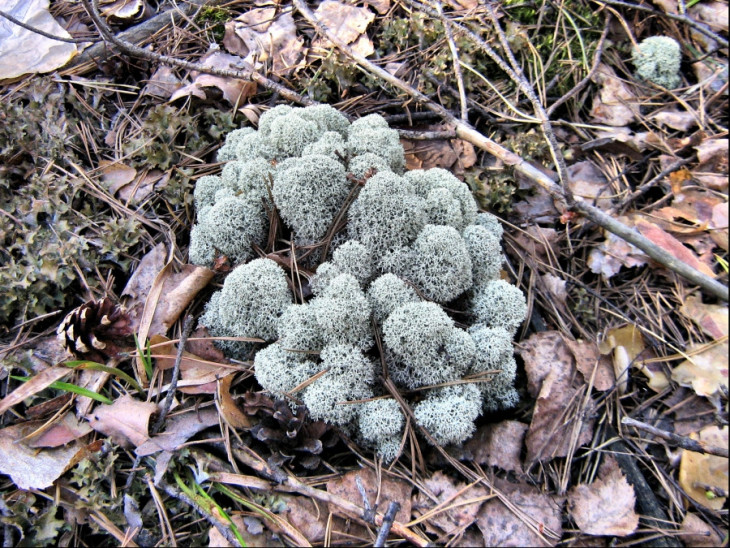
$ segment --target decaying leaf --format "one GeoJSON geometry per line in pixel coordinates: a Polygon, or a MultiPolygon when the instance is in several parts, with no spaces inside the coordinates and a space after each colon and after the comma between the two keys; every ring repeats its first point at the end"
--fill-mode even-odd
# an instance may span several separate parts
{"type": "MultiPolygon", "coordinates": [[[[407,169],[427,169],[438,167],[451,171],[457,175],[463,174],[465,170],[473,166],[476,162],[476,155],[473,145],[460,139],[421,140],[400,139],[404,149],[407,169]]],[[[438,126],[424,128],[428,131],[443,131],[444,127],[438,126]]]]}
{"type": "Polygon", "coordinates": [[[127,205],[133,204],[138,204],[150,196],[155,190],[159,191],[166,187],[169,182],[171,174],[171,170],[163,171],[156,168],[151,170],[144,170],[138,174],[133,181],[119,188],[117,195],[121,201],[127,205]]]}
{"type": "Polygon", "coordinates": [[[553,264],[553,260],[560,256],[560,252],[559,235],[555,229],[543,227],[532,224],[523,231],[518,232],[513,236],[524,250],[524,255],[528,257],[533,258],[547,264],[553,264]]]}
{"type": "MultiPolygon", "coordinates": [[[[4,17],[0,17],[0,80],[17,78],[25,74],[50,72],[64,65],[77,54],[77,45],[47,38],[13,23],[4,17]]],[[[52,35],[71,39],[70,34],[53,18],[48,10],[50,0],[5,0],[2,6],[3,11],[31,26],[52,35]]]]}
{"type": "MultiPolygon", "coordinates": [[[[590,251],[589,257],[587,263],[592,272],[599,274],[606,280],[617,274],[622,267],[631,268],[645,265],[649,258],[640,250],[614,234],[610,232],[605,232],[606,240],[590,251]]],[[[618,216],[617,220],[629,226],[633,226],[633,220],[625,216],[618,216]]]]}
{"type": "Polygon", "coordinates": [[[225,25],[225,35],[223,39],[223,44],[230,53],[243,57],[245,63],[257,70],[261,68],[263,63],[267,63],[275,74],[285,75],[295,69],[303,47],[303,41],[296,33],[296,26],[290,10],[279,10],[273,7],[251,9],[225,25]]]}
{"type": "Polygon", "coordinates": [[[635,532],[638,525],[639,517],[634,510],[636,501],[634,489],[628,482],[613,458],[609,457],[606,463],[613,463],[603,467],[601,477],[590,484],[581,484],[572,488],[568,495],[568,509],[571,516],[583,533],[596,536],[626,536],[635,532]]]}
{"type": "Polygon", "coordinates": [[[171,68],[164,65],[162,65],[151,75],[141,93],[141,95],[149,95],[166,100],[170,98],[175,91],[183,85],[180,79],[176,76],[171,68]]]}
{"type": "Polygon", "coordinates": [[[635,95],[625,83],[621,81],[612,68],[602,63],[598,67],[591,79],[600,86],[600,91],[594,97],[591,116],[594,121],[612,126],[625,126],[637,120],[639,113],[635,95]]]}
{"type": "Polygon", "coordinates": [[[516,421],[507,420],[497,423],[487,424],[479,427],[474,435],[465,443],[457,455],[460,460],[465,460],[483,465],[496,466],[504,470],[522,473],[521,455],[524,438],[529,425],[516,421]]]}
{"type": "Polygon", "coordinates": [[[679,308],[680,313],[697,324],[706,334],[716,339],[728,335],[728,305],[704,304],[700,296],[690,296],[685,299],[684,304],[679,308]]]}
{"type": "Polygon", "coordinates": [[[607,180],[601,171],[593,162],[586,160],[574,164],[568,167],[568,186],[576,199],[585,201],[601,209],[606,210],[612,207],[613,203],[613,192],[607,180]]]}
{"type": "MultiPolygon", "coordinates": [[[[401,480],[395,479],[383,473],[379,483],[377,474],[369,467],[348,472],[341,476],[327,481],[327,491],[355,503],[359,506],[363,506],[363,500],[357,485],[357,478],[359,477],[371,506],[375,507],[376,501],[395,501],[400,503],[401,507],[396,516],[396,520],[405,523],[409,521],[411,514],[411,485],[401,480]]],[[[344,511],[335,505],[329,505],[329,511],[341,515],[344,511]]],[[[344,513],[349,517],[362,518],[362,516],[354,516],[344,513]]],[[[385,509],[378,506],[379,511],[385,509]]]]}
{"type": "Polygon", "coordinates": [[[565,306],[567,298],[566,281],[552,274],[547,273],[540,276],[542,282],[548,293],[555,302],[565,306]]]}
{"type": "Polygon", "coordinates": [[[44,489],[48,487],[65,472],[88,454],[84,445],[76,441],[60,447],[40,450],[36,448],[32,448],[19,440],[30,434],[43,425],[43,421],[27,421],[27,422],[0,429],[0,473],[9,475],[17,487],[21,489],[44,489]]]}
{"type": "Polygon", "coordinates": [[[127,297],[123,303],[132,322],[131,328],[134,332],[138,330],[146,299],[152,287],[157,276],[164,267],[167,259],[167,250],[164,243],[159,243],[142,257],[133,273],[122,292],[122,297],[127,297]]]}
{"type": "Polygon", "coordinates": [[[599,391],[606,391],[612,389],[616,383],[614,371],[609,359],[605,356],[602,356],[598,345],[594,342],[579,340],[575,341],[570,339],[563,335],[564,342],[571,352],[575,360],[577,370],[581,373],[586,384],[592,379],[592,387],[599,391]]]}
{"type": "Polygon", "coordinates": [[[252,422],[251,418],[244,414],[236,404],[230,393],[230,390],[233,379],[232,375],[223,377],[219,382],[218,387],[218,404],[222,416],[229,425],[234,428],[248,428],[252,426],[252,422]]]}
{"type": "Polygon", "coordinates": [[[715,531],[715,530],[711,527],[698,516],[692,513],[687,513],[681,525],[680,532],[682,541],[686,546],[697,547],[715,547],[722,545],[722,539],[715,531]]]}
{"type": "Polygon", "coordinates": [[[519,345],[518,351],[523,358],[528,379],[528,392],[537,399],[533,417],[526,438],[527,454],[525,462],[529,465],[535,462],[549,460],[556,457],[566,456],[575,448],[588,442],[592,438],[593,422],[590,418],[592,405],[592,400],[585,401],[585,384],[577,371],[573,355],[559,332],[549,331],[534,334],[519,345]],[[585,404],[587,408],[578,409],[585,404]]]}
{"type": "Polygon", "coordinates": [[[149,439],[148,429],[150,417],[157,409],[156,403],[137,401],[129,395],[123,395],[110,405],[101,405],[96,407],[87,418],[91,427],[95,430],[108,436],[116,443],[128,449],[139,446],[149,439]]]}
{"type": "Polygon", "coordinates": [[[455,532],[473,523],[480,508],[487,495],[486,489],[480,485],[468,486],[462,483],[457,484],[449,477],[437,470],[432,476],[424,481],[424,486],[427,491],[419,490],[413,500],[413,512],[416,517],[426,517],[424,522],[427,529],[448,534],[455,532]]]}
{"type": "MultiPolygon", "coordinates": [[[[215,88],[230,105],[238,105],[244,103],[256,92],[257,86],[254,82],[238,78],[232,78],[192,71],[190,74],[192,82],[175,90],[169,100],[174,101],[180,98],[192,95],[202,100],[215,98],[209,93],[215,88]]],[[[224,70],[237,70],[246,71],[252,69],[252,65],[239,56],[229,54],[219,51],[212,51],[201,58],[198,62],[210,68],[224,70]]]]}
{"type": "MultiPolygon", "coordinates": [[[[713,487],[726,491],[728,484],[728,458],[684,450],[680,464],[679,479],[679,484],[692,499],[702,505],[717,510],[723,509],[726,498],[717,495],[712,492],[713,487]]],[[[728,426],[720,428],[714,424],[703,429],[698,434],[691,434],[690,437],[711,445],[728,448],[728,426]]]]}
{"type": "Polygon", "coordinates": [[[707,345],[692,345],[686,351],[689,358],[672,370],[672,379],[682,386],[691,387],[698,395],[712,398],[717,396],[721,390],[728,390],[728,358],[729,346],[727,340],[723,343],[707,345]]]}
{"type": "Polygon", "coordinates": [[[66,413],[61,420],[55,423],[49,428],[30,438],[26,442],[29,448],[51,448],[63,446],[86,435],[93,430],[88,423],[80,421],[73,413],[66,413]]]}
{"type": "MultiPolygon", "coordinates": [[[[357,53],[363,56],[370,56],[374,51],[374,47],[372,42],[366,34],[367,27],[373,22],[375,16],[369,9],[359,7],[334,0],[324,0],[319,5],[315,12],[316,17],[326,26],[331,33],[353,49],[357,53]]],[[[314,48],[320,49],[329,54],[332,45],[325,39],[315,39],[312,44],[314,48]]]]}
{"type": "Polygon", "coordinates": [[[705,1],[692,5],[687,11],[690,16],[699,22],[705,23],[714,30],[728,32],[729,24],[729,19],[728,4],[720,1],[705,1]]]}
{"type": "Polygon", "coordinates": [[[52,367],[45,369],[17,388],[0,401],[0,414],[29,397],[43,390],[49,386],[54,382],[58,381],[72,372],[72,369],[62,365],[57,365],[52,367]]]}
{"type": "Polygon", "coordinates": [[[494,486],[502,491],[509,501],[538,523],[537,531],[533,529],[499,500],[495,498],[484,503],[479,511],[476,523],[484,538],[484,546],[547,546],[551,545],[545,534],[549,530],[558,539],[562,537],[562,511],[564,503],[564,497],[553,496],[543,493],[536,487],[523,483],[514,484],[496,477],[494,486]]]}
{"type": "Polygon", "coordinates": [[[697,121],[696,117],[693,113],[685,111],[680,112],[675,108],[668,108],[652,114],[649,119],[653,121],[660,126],[666,126],[672,129],[683,131],[687,131],[693,126],[697,126],[697,121]]]}
{"type": "Polygon", "coordinates": [[[106,189],[113,195],[121,188],[134,180],[137,174],[137,169],[126,165],[120,161],[103,160],[98,163],[98,168],[101,174],[101,182],[106,189]]]}
{"type": "Polygon", "coordinates": [[[286,509],[282,513],[289,523],[300,531],[307,539],[312,544],[320,542],[324,539],[327,528],[327,520],[328,514],[322,504],[315,499],[310,497],[284,495],[281,498],[286,505],[286,509]]]}
{"type": "Polygon", "coordinates": [[[204,267],[186,264],[182,266],[178,272],[171,273],[164,281],[161,296],[157,304],[150,328],[149,334],[164,334],[179,318],[181,314],[200,291],[208,284],[215,274],[215,272],[204,267]]]}
{"type": "Polygon", "coordinates": [[[728,185],[728,148],[729,142],[727,138],[724,139],[709,139],[702,141],[699,145],[695,146],[699,163],[694,172],[694,177],[701,183],[714,190],[727,191],[728,185]]]}
{"type": "Polygon", "coordinates": [[[219,424],[218,411],[214,408],[198,410],[194,409],[181,414],[173,416],[166,420],[166,426],[164,431],[148,439],[137,447],[135,452],[139,456],[147,456],[162,451],[174,452],[192,436],[205,429],[219,424]]]}
{"type": "MultiPolygon", "coordinates": [[[[214,394],[217,390],[217,381],[242,369],[240,368],[207,361],[185,350],[180,363],[180,379],[177,384],[178,391],[188,394],[214,394]]],[[[177,345],[173,344],[168,338],[161,335],[153,335],[150,339],[150,345],[152,349],[152,354],[155,359],[157,367],[162,370],[173,368],[178,350],[177,345]]]]}

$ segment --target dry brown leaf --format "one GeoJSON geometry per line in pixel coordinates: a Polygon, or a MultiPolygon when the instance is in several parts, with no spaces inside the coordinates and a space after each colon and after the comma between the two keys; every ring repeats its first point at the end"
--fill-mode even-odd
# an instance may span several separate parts
{"type": "Polygon", "coordinates": [[[457,458],[482,465],[496,466],[506,471],[522,473],[521,454],[528,425],[517,421],[506,420],[498,423],[484,425],[478,428],[476,433],[462,446],[457,458]]]}
{"type": "Polygon", "coordinates": [[[30,421],[7,427],[0,430],[0,473],[9,475],[16,486],[22,489],[44,489],[52,485],[54,481],[88,454],[85,446],[77,441],[72,442],[65,446],[51,449],[42,449],[32,448],[19,440],[30,434],[43,425],[44,421],[30,421]]]}
{"type": "Polygon", "coordinates": [[[728,352],[729,348],[727,340],[723,344],[701,345],[692,345],[685,351],[690,357],[672,370],[672,379],[680,385],[692,388],[698,395],[712,398],[717,396],[723,389],[727,392],[728,386],[728,352]]]}
{"type": "Polygon", "coordinates": [[[321,542],[325,537],[327,526],[327,518],[328,514],[322,504],[315,499],[309,497],[284,495],[279,498],[286,504],[286,508],[281,514],[289,523],[300,531],[307,539],[312,544],[321,542]]]}
{"type": "MultiPolygon", "coordinates": [[[[77,54],[78,50],[75,44],[57,41],[40,35],[15,24],[3,17],[0,22],[0,80],[14,79],[26,74],[51,72],[64,65],[77,54]]],[[[5,0],[2,4],[2,10],[19,20],[35,28],[55,36],[71,38],[70,34],[52,17],[48,10],[49,0],[5,0]]]]}
{"type": "Polygon", "coordinates": [[[131,322],[131,330],[138,331],[146,299],[158,275],[164,267],[167,259],[167,250],[164,243],[159,243],[143,256],[122,292],[122,297],[128,297],[122,301],[131,322]]]}
{"type": "Polygon", "coordinates": [[[61,364],[45,369],[17,388],[0,401],[0,415],[15,405],[21,402],[27,398],[43,390],[55,382],[70,374],[73,370],[61,364]]]}
{"type": "MultiPolygon", "coordinates": [[[[210,362],[184,350],[180,365],[180,379],[177,384],[177,390],[187,394],[215,394],[218,388],[217,382],[225,377],[240,371],[241,369],[210,362]]],[[[157,368],[164,370],[172,368],[176,359],[178,348],[166,337],[162,335],[153,335],[150,339],[150,343],[157,368]]]]}
{"type": "MultiPolygon", "coordinates": [[[[729,478],[728,467],[728,458],[684,450],[681,457],[679,476],[679,484],[692,499],[701,505],[720,511],[724,505],[726,498],[713,495],[708,489],[717,488],[727,491],[729,478]]],[[[691,434],[690,438],[712,445],[728,449],[728,426],[720,428],[714,424],[703,429],[698,434],[691,434]]]]}
{"type": "Polygon", "coordinates": [[[683,131],[687,131],[692,127],[697,125],[697,121],[695,116],[693,113],[685,111],[680,112],[675,108],[670,108],[654,113],[648,118],[661,127],[666,126],[672,129],[683,131]]]}
{"type": "MultiPolygon", "coordinates": [[[[687,513],[683,521],[679,532],[684,545],[690,547],[714,547],[722,545],[722,538],[717,534],[713,528],[703,521],[697,514],[687,513]]],[[[728,533],[724,531],[724,537],[728,533]]]]}
{"type": "Polygon", "coordinates": [[[191,354],[197,356],[206,361],[225,364],[229,363],[229,361],[218,347],[214,343],[205,327],[200,326],[192,333],[187,342],[186,347],[191,354]]]}
{"type": "Polygon", "coordinates": [[[262,67],[262,63],[266,63],[276,75],[285,75],[292,71],[300,57],[303,46],[303,41],[296,33],[296,26],[290,10],[280,11],[276,7],[253,8],[235,19],[226,23],[223,44],[230,53],[244,57],[244,62],[258,70],[262,67]]]}
{"type": "Polygon", "coordinates": [[[523,231],[517,232],[514,236],[515,240],[520,244],[524,251],[524,256],[532,257],[546,264],[554,264],[553,258],[560,256],[561,251],[559,241],[559,235],[555,229],[543,227],[536,225],[530,225],[523,231]]]}
{"type": "Polygon", "coordinates": [[[221,379],[218,384],[218,397],[219,409],[226,423],[235,429],[248,428],[252,427],[252,422],[251,418],[242,412],[235,402],[229,391],[233,380],[232,374],[221,379]]]}
{"type": "Polygon", "coordinates": [[[390,0],[365,0],[365,4],[366,4],[374,8],[378,13],[378,14],[382,15],[386,14],[389,10],[391,5],[390,0]]]}
{"type": "Polygon", "coordinates": [[[728,335],[729,330],[728,325],[729,318],[727,305],[707,304],[702,303],[702,298],[699,296],[690,296],[685,299],[684,304],[679,308],[680,313],[697,324],[701,328],[703,332],[715,339],[728,335]]]}
{"type": "Polygon", "coordinates": [[[118,193],[119,199],[127,205],[140,203],[148,197],[156,190],[158,191],[163,189],[168,185],[171,175],[171,170],[163,171],[157,169],[151,170],[144,170],[131,182],[119,188],[118,193]]]}
{"type": "Polygon", "coordinates": [[[199,266],[191,265],[183,265],[179,272],[173,273],[164,280],[161,296],[156,308],[150,327],[149,334],[165,334],[173,324],[177,321],[181,314],[195,297],[212,279],[215,274],[212,270],[199,266]]]}
{"type": "MultiPolygon", "coordinates": [[[[380,502],[383,507],[378,506],[379,511],[384,511],[390,501],[400,502],[401,507],[396,516],[396,521],[404,523],[410,521],[411,511],[411,485],[401,480],[395,479],[382,473],[380,485],[375,472],[368,467],[348,472],[341,476],[327,481],[327,491],[363,507],[363,501],[355,479],[359,476],[371,507],[375,507],[376,502],[380,502]]],[[[345,514],[349,517],[361,519],[361,515],[354,516],[345,512],[335,505],[329,504],[329,511],[339,515],[345,514]]]]}
{"type": "MultiPolygon", "coordinates": [[[[110,378],[111,374],[104,371],[97,371],[89,369],[83,369],[80,374],[77,383],[79,386],[98,393],[110,378]]],[[[96,404],[96,401],[89,397],[85,396],[79,396],[76,400],[76,412],[79,417],[85,417],[93,406],[96,404]]]]}
{"type": "MultiPolygon", "coordinates": [[[[606,232],[606,240],[591,250],[588,259],[588,265],[592,272],[602,275],[605,280],[609,280],[612,276],[618,273],[621,267],[632,268],[645,265],[649,258],[639,249],[612,233],[606,232]]],[[[628,226],[633,226],[634,222],[633,217],[619,216],[617,220],[628,226]]]]}
{"type": "Polygon", "coordinates": [[[600,86],[600,91],[594,97],[591,115],[593,121],[613,126],[626,126],[635,121],[639,113],[636,104],[636,96],[624,82],[620,80],[612,68],[604,64],[600,64],[592,77],[593,81],[600,86]]]}
{"type": "MultiPolygon", "coordinates": [[[[476,523],[483,536],[485,546],[549,546],[545,539],[529,528],[527,524],[509,509],[499,499],[493,499],[484,503],[478,515],[476,523]]],[[[544,529],[548,529],[555,533],[558,538],[562,537],[562,509],[564,502],[564,498],[541,493],[538,488],[524,483],[514,484],[496,477],[495,486],[503,492],[507,499],[540,524],[544,529]]]]}
{"type": "Polygon", "coordinates": [[[154,436],[138,446],[135,452],[138,456],[143,457],[162,451],[174,452],[192,436],[205,429],[219,424],[219,418],[217,410],[213,408],[198,410],[194,409],[185,413],[173,416],[166,420],[165,430],[161,433],[154,436]]]}
{"type": "Polygon", "coordinates": [[[639,517],[634,510],[636,501],[633,487],[628,482],[616,463],[611,459],[615,463],[611,466],[604,467],[604,472],[601,477],[590,484],[581,484],[574,487],[568,493],[568,509],[572,518],[583,533],[596,536],[626,536],[635,532],[638,526],[639,517]]]}
{"type": "MultiPolygon", "coordinates": [[[[190,84],[177,88],[170,97],[171,102],[183,97],[192,95],[203,100],[216,98],[207,91],[213,88],[217,89],[225,100],[232,105],[238,105],[244,103],[256,92],[257,86],[254,82],[238,78],[231,78],[192,71],[190,75],[193,80],[190,84]]],[[[213,51],[206,54],[200,59],[199,63],[209,68],[220,70],[239,70],[244,71],[252,69],[252,65],[240,57],[219,51],[213,51]]]]}
{"type": "Polygon", "coordinates": [[[116,443],[127,449],[139,446],[149,439],[148,428],[150,417],[158,409],[154,403],[138,401],[127,394],[120,397],[110,405],[101,405],[96,407],[87,418],[91,427],[95,430],[108,436],[116,443]]]}
{"type": "MultiPolygon", "coordinates": [[[[367,37],[366,30],[376,17],[369,9],[340,2],[336,0],[323,0],[315,11],[315,15],[327,28],[332,34],[346,44],[350,45],[351,49],[361,55],[367,57],[375,51],[372,41],[367,37]]],[[[314,39],[312,46],[329,54],[332,48],[331,43],[325,39],[314,39]]]]}
{"type": "Polygon", "coordinates": [[[613,192],[606,178],[597,166],[590,161],[585,160],[574,164],[568,167],[568,186],[576,199],[580,201],[585,201],[601,209],[606,210],[612,207],[613,203],[613,192]]]}
{"type": "Polygon", "coordinates": [[[103,186],[107,189],[109,193],[113,195],[117,193],[119,189],[133,181],[137,175],[137,171],[135,168],[128,166],[120,161],[103,160],[99,162],[99,168],[101,175],[100,179],[103,186]]]}
{"type": "Polygon", "coordinates": [[[473,485],[469,487],[461,483],[457,484],[449,477],[437,470],[432,476],[424,481],[425,490],[421,490],[414,496],[412,505],[414,516],[419,518],[427,514],[429,515],[425,522],[426,528],[435,532],[440,531],[448,535],[464,528],[475,521],[478,512],[487,493],[486,489],[480,485],[473,485]],[[430,512],[438,507],[437,513],[430,512]],[[434,531],[434,526],[439,529],[434,531]]]}
{"type": "Polygon", "coordinates": [[[725,138],[723,139],[707,139],[703,141],[697,146],[694,147],[697,153],[698,162],[697,171],[703,171],[714,172],[720,174],[728,174],[728,154],[729,140],[725,138]]]}
{"type": "Polygon", "coordinates": [[[729,244],[728,229],[729,225],[728,212],[728,202],[716,204],[713,208],[710,226],[712,229],[710,236],[715,243],[724,250],[728,252],[729,244]]]}
{"type": "Polygon", "coordinates": [[[563,340],[573,355],[578,370],[582,375],[587,384],[593,377],[593,387],[599,391],[603,391],[610,390],[615,384],[615,377],[612,365],[610,361],[607,357],[601,355],[597,344],[593,342],[587,342],[582,340],[574,341],[563,336],[563,340]]]}
{"type": "Polygon", "coordinates": [[[706,398],[698,396],[691,390],[680,387],[673,393],[671,397],[664,400],[666,407],[675,409],[672,424],[674,433],[683,436],[699,432],[703,428],[714,423],[716,414],[716,409],[706,398]]]}
{"type": "Polygon", "coordinates": [[[86,435],[93,430],[88,423],[80,421],[73,413],[66,413],[61,420],[55,423],[49,428],[44,430],[39,434],[29,438],[26,442],[29,448],[51,448],[63,446],[86,435]]]}
{"type": "Polygon", "coordinates": [[[175,74],[171,68],[164,65],[162,65],[153,73],[140,93],[142,95],[148,95],[166,100],[178,89],[182,86],[182,82],[175,74]]]}
{"type": "Polygon", "coordinates": [[[655,244],[669,253],[679,260],[707,275],[714,278],[716,273],[706,264],[699,259],[694,253],[673,236],[665,231],[655,224],[641,218],[636,220],[635,225],[636,229],[644,236],[655,244]]]}
{"type": "Polygon", "coordinates": [[[528,464],[568,455],[573,447],[577,447],[586,443],[592,438],[593,421],[589,419],[591,403],[587,404],[589,408],[576,415],[574,406],[582,401],[582,395],[584,384],[577,372],[573,355],[558,331],[548,331],[534,334],[518,346],[518,351],[523,358],[528,379],[528,392],[537,399],[533,417],[526,438],[527,453],[526,460],[528,464]]]}

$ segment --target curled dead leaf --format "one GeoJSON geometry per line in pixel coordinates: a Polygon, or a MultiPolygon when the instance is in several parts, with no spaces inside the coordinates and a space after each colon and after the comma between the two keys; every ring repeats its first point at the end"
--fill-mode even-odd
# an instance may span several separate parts
{"type": "Polygon", "coordinates": [[[151,402],[144,402],[136,400],[129,395],[123,395],[110,405],[97,406],[87,418],[91,427],[95,430],[108,436],[116,443],[128,449],[139,446],[149,439],[149,432],[148,432],[150,416],[157,411],[157,405],[151,402]]]}
{"type": "Polygon", "coordinates": [[[635,121],[639,113],[636,103],[636,96],[627,85],[619,78],[611,67],[602,63],[598,66],[592,78],[600,87],[599,91],[594,97],[591,116],[594,121],[612,126],[625,126],[635,121]]]}

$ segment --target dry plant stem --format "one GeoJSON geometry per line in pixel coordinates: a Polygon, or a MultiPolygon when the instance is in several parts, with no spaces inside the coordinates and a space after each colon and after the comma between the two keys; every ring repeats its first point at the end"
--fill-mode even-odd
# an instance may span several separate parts
{"type": "MultiPolygon", "coordinates": [[[[345,499],[327,492],[309,486],[293,476],[271,468],[267,463],[247,447],[232,450],[237,459],[254,470],[259,474],[272,480],[279,484],[273,486],[268,482],[263,482],[258,478],[222,473],[211,476],[211,480],[227,483],[234,484],[255,489],[268,491],[272,489],[288,492],[293,492],[319,500],[336,506],[347,512],[359,516],[364,519],[365,509],[345,499]]],[[[428,540],[420,536],[398,521],[393,521],[392,526],[392,531],[414,545],[426,547],[430,544],[428,540]]],[[[382,526],[384,516],[380,513],[375,513],[373,522],[378,526],[382,526]]]]}
{"type": "MultiPolygon", "coordinates": [[[[456,78],[461,110],[460,111],[461,120],[468,123],[468,105],[460,62],[458,50],[454,41],[452,31],[450,25],[445,25],[444,29],[451,53],[454,72],[456,78]]],[[[436,9],[440,17],[444,18],[443,11],[441,0],[435,0],[436,9]]]]}
{"type": "Polygon", "coordinates": [[[668,432],[647,424],[625,416],[622,420],[622,424],[642,430],[672,443],[684,449],[696,452],[709,454],[727,458],[730,456],[727,448],[711,445],[698,440],[668,432]]]}
{"type": "Polygon", "coordinates": [[[230,529],[226,524],[207,512],[185,494],[163,480],[161,480],[158,485],[167,495],[180,501],[188,505],[199,513],[207,521],[216,528],[231,545],[239,548],[241,545],[230,529]]]}
{"type": "Polygon", "coordinates": [[[643,184],[623,200],[620,205],[615,208],[612,208],[612,211],[625,211],[630,204],[645,194],[658,183],[662,181],[666,176],[683,166],[688,164],[695,160],[691,156],[690,158],[682,159],[674,162],[650,180],[643,184]]]}
{"type": "Polygon", "coordinates": [[[98,11],[97,0],[80,0],[94,22],[105,41],[112,43],[125,53],[129,55],[154,61],[167,65],[224,77],[252,81],[270,90],[278,93],[287,100],[306,105],[316,104],[313,101],[269,79],[255,71],[250,71],[223,69],[215,69],[203,64],[189,62],[165,55],[160,54],[137,46],[129,42],[117,38],[102,18],[98,11]]]}
{"type": "Polygon", "coordinates": [[[686,15],[675,14],[656,11],[643,5],[634,4],[617,0],[592,0],[599,4],[605,4],[632,9],[649,13],[658,17],[664,17],[681,22],[710,38],[726,48],[730,45],[728,41],[717,34],[709,30],[686,15]]]}
{"type": "Polygon", "coordinates": [[[572,209],[582,214],[595,223],[639,248],[650,257],[664,266],[702,288],[702,289],[726,302],[729,300],[728,287],[693,268],[658,246],[654,244],[635,230],[628,227],[602,211],[581,201],[577,201],[572,204],[572,209]]]}
{"type": "Polygon", "coordinates": [[[189,314],[185,317],[178,345],[177,354],[175,360],[172,373],[172,378],[164,401],[160,409],[159,417],[151,430],[152,435],[158,433],[162,427],[173,401],[180,374],[180,366],[184,352],[184,348],[187,340],[192,331],[193,323],[193,316],[189,314]]]}
{"type": "Polygon", "coordinates": [[[88,43],[94,41],[90,39],[68,38],[48,33],[42,30],[27,24],[21,21],[4,11],[0,10],[0,16],[5,18],[15,24],[29,31],[43,36],[52,40],[69,43],[88,43]]]}
{"type": "Polygon", "coordinates": [[[397,513],[400,509],[400,504],[396,501],[391,501],[385,514],[380,528],[373,546],[376,548],[380,548],[384,547],[397,513]]]}

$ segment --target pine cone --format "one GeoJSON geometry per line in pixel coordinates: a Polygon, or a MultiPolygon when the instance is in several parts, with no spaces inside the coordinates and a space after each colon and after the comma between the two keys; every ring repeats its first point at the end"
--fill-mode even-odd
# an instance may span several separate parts
{"type": "Polygon", "coordinates": [[[269,464],[280,466],[291,462],[309,470],[314,470],[320,465],[320,456],[324,447],[332,447],[338,440],[336,432],[328,425],[321,421],[311,421],[305,406],[301,405],[292,410],[288,402],[284,400],[273,400],[262,393],[245,393],[244,408],[246,413],[259,418],[260,422],[250,429],[250,433],[257,440],[264,443],[273,453],[268,459],[269,464]]]}
{"type": "Polygon", "coordinates": [[[121,339],[131,334],[130,321],[123,307],[113,302],[110,298],[105,297],[97,301],[93,300],[86,302],[68,313],[57,329],[57,334],[61,343],[66,350],[77,358],[103,362],[108,358],[116,355],[120,350],[121,339]]]}

